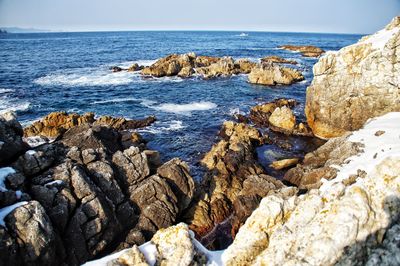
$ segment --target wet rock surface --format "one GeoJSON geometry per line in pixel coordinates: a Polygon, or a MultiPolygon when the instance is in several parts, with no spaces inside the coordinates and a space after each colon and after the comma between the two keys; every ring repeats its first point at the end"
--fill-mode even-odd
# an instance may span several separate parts
{"type": "MultiPolygon", "coordinates": [[[[45,128],[53,128],[43,132],[62,132],[56,141],[30,149],[15,159],[6,169],[0,168],[5,181],[0,193],[0,206],[9,212],[0,228],[0,259],[10,265],[53,265],[58,264],[79,265],[101,254],[136,244],[139,245],[150,239],[157,230],[173,225],[192,200],[194,192],[194,183],[186,163],[176,158],[162,165],[157,152],[146,150],[144,144],[124,147],[121,130],[132,127],[129,120],[117,119],[106,117],[93,122],[92,115],[77,116],[60,113],[48,116],[41,122],[45,128]]],[[[12,138],[20,141],[14,143],[15,149],[25,151],[27,145],[22,140],[22,129],[17,121],[0,119],[0,128],[8,128],[10,124],[17,126],[17,130],[7,132],[12,138]]]]}

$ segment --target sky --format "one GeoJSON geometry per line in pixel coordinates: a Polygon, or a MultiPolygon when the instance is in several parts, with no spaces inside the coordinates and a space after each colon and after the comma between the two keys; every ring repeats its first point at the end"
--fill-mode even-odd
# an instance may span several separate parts
{"type": "Polygon", "coordinates": [[[45,29],[55,31],[101,31],[124,30],[222,30],[257,31],[319,32],[344,33],[372,33],[382,28],[395,16],[400,14],[400,0],[275,0],[167,0],[153,0],[149,1],[127,0],[0,0],[0,27],[16,27],[45,29]]]}

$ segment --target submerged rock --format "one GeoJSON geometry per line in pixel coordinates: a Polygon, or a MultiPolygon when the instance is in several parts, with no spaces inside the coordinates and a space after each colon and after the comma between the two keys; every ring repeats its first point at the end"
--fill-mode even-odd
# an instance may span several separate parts
{"type": "Polygon", "coordinates": [[[255,84],[274,86],[275,85],[287,85],[304,80],[304,76],[297,70],[272,64],[263,64],[255,68],[253,68],[248,77],[249,82],[255,84]]]}
{"type": "Polygon", "coordinates": [[[287,45],[281,45],[283,46],[279,46],[279,48],[287,50],[292,51],[300,52],[304,57],[318,57],[322,55],[325,51],[319,47],[313,46],[308,45],[308,46],[287,45]]]}
{"type": "Polygon", "coordinates": [[[308,123],[316,136],[324,138],[336,137],[360,128],[368,119],[393,111],[400,111],[400,95],[399,91],[400,83],[400,65],[399,61],[400,41],[400,18],[396,17],[391,23],[382,30],[372,35],[362,38],[358,43],[343,48],[336,52],[329,52],[318,61],[314,67],[314,80],[307,90],[306,105],[305,111],[308,123]]]}

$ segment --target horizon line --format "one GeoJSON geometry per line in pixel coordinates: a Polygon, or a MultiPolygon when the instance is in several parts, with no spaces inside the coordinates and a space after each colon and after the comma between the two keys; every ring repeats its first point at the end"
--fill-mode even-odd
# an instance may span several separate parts
{"type": "Polygon", "coordinates": [[[27,32],[7,32],[12,34],[41,33],[80,33],[103,32],[231,32],[252,33],[250,32],[259,33],[295,33],[318,34],[325,34],[348,35],[369,35],[374,33],[361,33],[339,32],[333,32],[311,31],[307,31],[273,30],[250,30],[228,29],[112,29],[108,30],[104,29],[94,30],[96,29],[90,30],[52,30],[46,29],[28,28],[8,26],[0,26],[0,29],[14,28],[20,30],[27,30],[27,32]]]}

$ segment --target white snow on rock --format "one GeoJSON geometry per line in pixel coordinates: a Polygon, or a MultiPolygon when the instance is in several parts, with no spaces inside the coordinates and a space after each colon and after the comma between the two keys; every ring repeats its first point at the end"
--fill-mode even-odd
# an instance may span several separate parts
{"type": "Polygon", "coordinates": [[[2,167],[4,168],[0,168],[0,192],[4,192],[8,190],[7,189],[5,186],[4,182],[6,178],[8,175],[16,173],[16,171],[11,167],[2,167]]]}
{"type": "Polygon", "coordinates": [[[0,225],[4,227],[5,227],[5,220],[4,222],[5,217],[15,209],[28,203],[29,202],[23,201],[25,202],[19,202],[9,206],[5,207],[1,209],[0,210],[0,225]]]}
{"type": "Polygon", "coordinates": [[[63,181],[61,180],[54,180],[56,181],[52,181],[50,182],[45,184],[45,185],[43,186],[48,187],[52,185],[59,185],[63,184],[63,181]]]}

